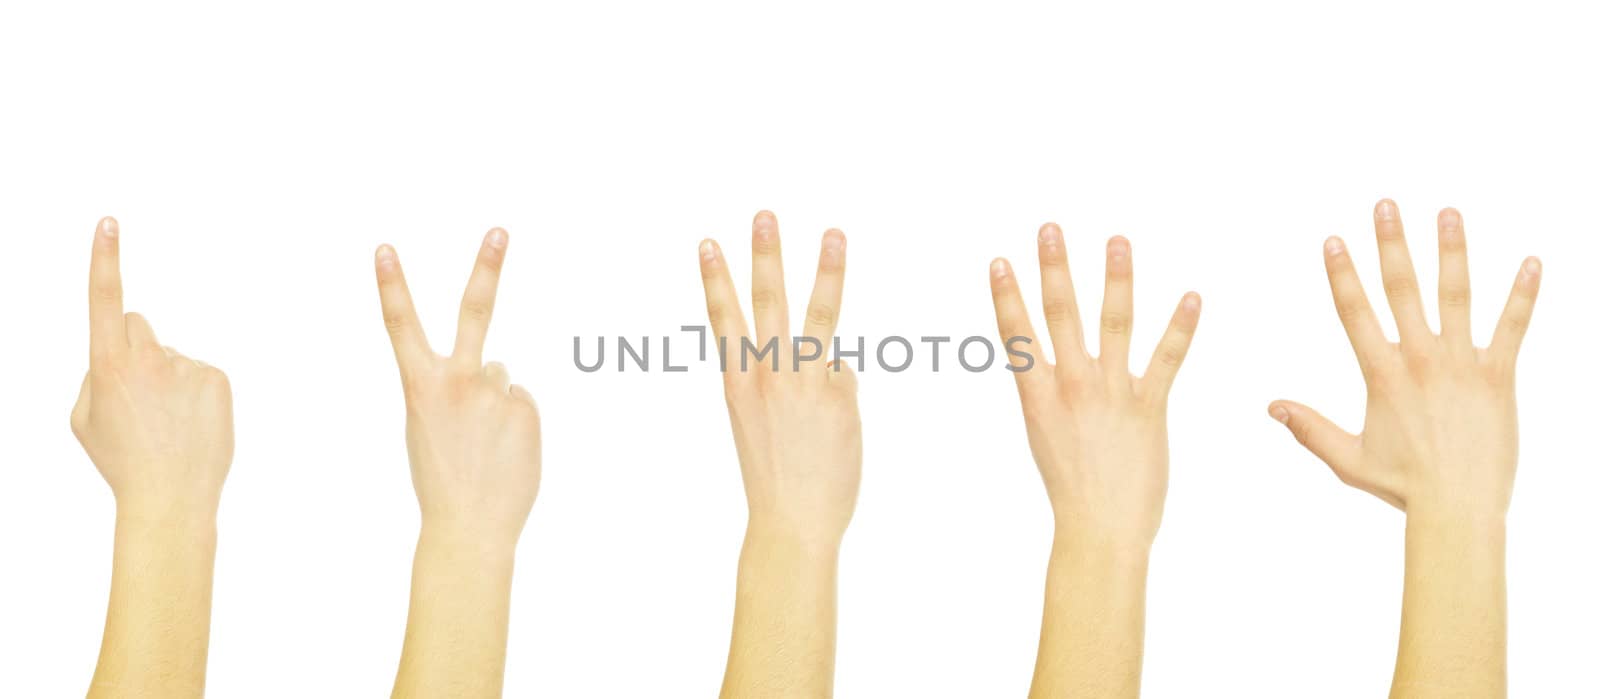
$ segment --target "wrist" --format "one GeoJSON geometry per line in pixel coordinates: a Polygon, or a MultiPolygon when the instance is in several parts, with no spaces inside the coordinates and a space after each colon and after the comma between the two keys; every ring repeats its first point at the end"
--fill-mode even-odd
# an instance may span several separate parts
{"type": "Polygon", "coordinates": [[[456,520],[434,520],[424,517],[418,540],[418,552],[449,552],[453,556],[467,556],[491,562],[510,561],[514,556],[520,532],[508,532],[456,520]]]}
{"type": "Polygon", "coordinates": [[[836,561],[842,542],[842,532],[835,535],[818,533],[777,518],[758,517],[753,515],[748,521],[744,543],[745,550],[769,552],[821,561],[836,561]]]}
{"type": "Polygon", "coordinates": [[[182,531],[195,532],[216,531],[217,507],[192,506],[117,498],[116,521],[118,526],[136,527],[142,529],[154,529],[178,532],[182,531]]]}
{"type": "Polygon", "coordinates": [[[1413,502],[1406,505],[1407,529],[1444,530],[1478,534],[1499,532],[1503,533],[1506,525],[1506,511],[1499,508],[1430,502],[1413,502]]]}
{"type": "Polygon", "coordinates": [[[1111,529],[1076,526],[1069,523],[1058,522],[1055,533],[1052,552],[1053,557],[1064,557],[1089,563],[1100,569],[1134,572],[1147,570],[1153,542],[1152,538],[1121,533],[1111,529]]]}

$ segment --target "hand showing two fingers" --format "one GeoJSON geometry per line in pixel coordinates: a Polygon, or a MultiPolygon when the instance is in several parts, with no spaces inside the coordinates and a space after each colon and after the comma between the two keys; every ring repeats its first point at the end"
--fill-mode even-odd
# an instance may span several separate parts
{"type": "Polygon", "coordinates": [[[1289,427],[1297,439],[1330,467],[1340,479],[1403,510],[1440,507],[1477,514],[1503,515],[1509,505],[1517,454],[1514,372],[1517,354],[1532,313],[1542,271],[1538,258],[1525,259],[1488,348],[1473,345],[1470,324],[1470,291],[1465,238],[1460,214],[1449,208],[1438,215],[1440,333],[1435,335],[1429,327],[1398,211],[1393,202],[1384,199],[1373,211],[1384,285],[1400,336],[1399,344],[1388,342],[1366,297],[1344,241],[1329,237],[1323,252],[1336,307],[1367,383],[1366,421],[1361,435],[1348,433],[1308,407],[1289,401],[1274,401],[1268,413],[1289,427]]]}
{"type": "MultiPolygon", "coordinates": [[[[1166,405],[1168,393],[1198,323],[1201,299],[1192,292],[1184,296],[1143,377],[1133,377],[1128,368],[1133,312],[1131,245],[1124,237],[1113,237],[1107,245],[1104,301],[1100,321],[1099,357],[1087,354],[1061,228],[1049,223],[1040,229],[1038,247],[1045,317],[1054,348],[1055,364],[1040,360],[1024,370],[1027,359],[1010,354],[1026,423],[1030,447],[1046,486],[1060,529],[1082,530],[1138,545],[1149,545],[1159,527],[1167,485],[1166,405]]],[[[1013,338],[1026,338],[1038,346],[1011,264],[1002,258],[991,263],[991,288],[1002,341],[1019,351],[1029,345],[1009,344],[1013,338]]]]}
{"type": "Polygon", "coordinates": [[[499,277],[508,242],[507,232],[494,228],[485,237],[461,303],[455,347],[450,357],[437,356],[429,345],[418,318],[395,250],[386,245],[377,250],[375,265],[383,313],[400,371],[407,407],[407,442],[414,484],[426,527],[445,527],[498,542],[516,542],[535,499],[540,481],[540,442],[539,415],[529,391],[511,383],[506,368],[497,362],[483,363],[482,352],[494,306],[499,277]]]}
{"type": "Polygon", "coordinates": [[[71,429],[115,494],[119,515],[147,519],[214,519],[234,451],[230,382],[222,372],[161,345],[149,323],[137,313],[123,313],[118,223],[110,217],[100,220],[93,245],[90,285],[90,366],[71,414],[71,429]]]}

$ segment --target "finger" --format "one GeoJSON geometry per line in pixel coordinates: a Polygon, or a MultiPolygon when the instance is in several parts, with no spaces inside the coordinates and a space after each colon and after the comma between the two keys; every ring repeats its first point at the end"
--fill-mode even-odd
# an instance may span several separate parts
{"type": "Polygon", "coordinates": [[[508,235],[503,229],[495,228],[489,231],[484,238],[461,302],[455,346],[452,356],[468,366],[482,365],[482,352],[493,311],[501,269],[508,243],[508,235]]]}
{"type": "Polygon", "coordinates": [[[432,353],[414,308],[401,265],[394,249],[388,245],[382,245],[377,249],[375,265],[382,312],[399,367],[404,377],[429,357],[432,353]]]}
{"type": "Polygon", "coordinates": [[[1529,257],[1523,263],[1496,328],[1489,350],[1490,354],[1506,362],[1514,362],[1531,319],[1542,276],[1542,263],[1538,257],[1529,257]]]}
{"type": "MultiPolygon", "coordinates": [[[[996,319],[1002,345],[1009,346],[1012,338],[1025,337],[1031,342],[1036,341],[1035,334],[1013,269],[1005,258],[996,258],[990,265],[990,282],[996,319]]],[[[1015,353],[1007,352],[1007,358],[1019,386],[1026,385],[1033,378],[1042,374],[1028,358],[1015,353]]]]}
{"type": "Polygon", "coordinates": [[[1391,200],[1385,199],[1377,204],[1374,211],[1374,219],[1384,286],[1395,319],[1402,344],[1418,347],[1431,336],[1422,303],[1417,279],[1405,239],[1398,209],[1391,200]]]}
{"type": "Polygon", "coordinates": [[[1299,443],[1324,462],[1342,479],[1347,479],[1360,462],[1360,438],[1342,429],[1316,411],[1292,401],[1280,400],[1269,404],[1269,415],[1287,427],[1299,443]]]}
{"type": "Polygon", "coordinates": [[[534,398],[528,390],[520,385],[511,385],[508,390],[509,394],[516,399],[524,401],[530,404],[534,404],[534,398]]]}
{"type": "Polygon", "coordinates": [[[92,357],[111,356],[119,353],[127,347],[123,313],[123,302],[119,255],[119,228],[115,218],[105,217],[98,224],[91,257],[90,294],[90,344],[92,357]]]}
{"type": "Polygon", "coordinates": [[[1101,322],[1099,357],[1102,366],[1108,371],[1114,373],[1126,373],[1133,315],[1131,246],[1128,240],[1121,236],[1114,236],[1108,243],[1104,295],[1101,322]]]}
{"type": "Polygon", "coordinates": [[[1372,361],[1387,344],[1375,315],[1370,305],[1344,242],[1335,235],[1327,239],[1324,246],[1325,264],[1336,309],[1363,370],[1370,366],[1372,361]]]}
{"type": "Polygon", "coordinates": [[[700,265],[708,315],[712,327],[713,341],[723,354],[726,378],[741,373],[736,371],[743,341],[747,336],[746,326],[735,288],[728,269],[726,258],[715,241],[706,238],[699,246],[700,265]]]}
{"type": "Polygon", "coordinates": [[[510,382],[510,377],[507,369],[501,362],[491,362],[483,366],[483,373],[486,380],[499,391],[506,392],[509,390],[510,382]]]}
{"type": "Polygon", "coordinates": [[[777,338],[780,355],[788,340],[788,314],[778,225],[773,213],[762,211],[756,215],[752,227],[752,303],[757,342],[763,344],[772,338],[777,338]]]}
{"type": "Polygon", "coordinates": [[[826,347],[831,347],[840,312],[846,265],[846,239],[843,233],[836,229],[830,229],[824,234],[813,291],[809,301],[804,326],[804,336],[818,339],[826,347]]]}
{"type": "Polygon", "coordinates": [[[1467,252],[1463,222],[1459,212],[1452,208],[1446,208],[1438,214],[1439,253],[1440,261],[1439,284],[1440,334],[1445,341],[1463,347],[1472,347],[1470,289],[1467,252]]]}
{"type": "Polygon", "coordinates": [[[841,362],[837,360],[829,361],[826,367],[826,373],[829,385],[851,394],[857,392],[857,379],[855,370],[846,362],[841,362]]]}
{"type": "Polygon", "coordinates": [[[124,316],[125,322],[126,343],[132,348],[150,348],[159,347],[160,343],[148,321],[140,313],[128,313],[124,316]]]}
{"type": "Polygon", "coordinates": [[[1087,357],[1082,336],[1082,327],[1062,232],[1055,223],[1047,223],[1039,230],[1038,253],[1040,267],[1044,316],[1052,342],[1057,365],[1071,370],[1081,366],[1087,357]]]}
{"type": "Polygon", "coordinates": [[[1167,393],[1185,357],[1197,326],[1201,308],[1201,299],[1197,293],[1189,292],[1184,295],[1153,355],[1143,378],[1163,396],[1167,393]]]}

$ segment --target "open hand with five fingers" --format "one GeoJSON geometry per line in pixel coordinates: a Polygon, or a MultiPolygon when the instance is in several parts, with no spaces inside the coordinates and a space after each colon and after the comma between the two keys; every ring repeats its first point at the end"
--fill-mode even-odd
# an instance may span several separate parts
{"type": "Polygon", "coordinates": [[[1488,348],[1476,348],[1472,338],[1469,276],[1462,216],[1452,208],[1438,214],[1440,333],[1430,330],[1397,207],[1387,199],[1375,206],[1374,218],[1383,284],[1400,336],[1398,345],[1387,340],[1368,301],[1344,241],[1332,236],[1324,243],[1324,259],[1335,305],[1366,381],[1366,420],[1360,435],[1350,434],[1302,404],[1280,400],[1269,404],[1269,415],[1288,426],[1298,441],[1327,464],[1343,482],[1371,493],[1406,513],[1406,566],[1400,642],[1392,689],[1395,697],[1506,696],[1505,522],[1517,463],[1517,427],[1513,370],[1530,319],[1543,270],[1537,257],[1524,259],[1488,348]]]}
{"type": "Polygon", "coordinates": [[[1378,203],[1374,215],[1383,283],[1400,336],[1399,344],[1388,342],[1366,296],[1344,241],[1332,236],[1324,244],[1324,257],[1337,315],[1342,320],[1367,385],[1367,415],[1361,435],[1350,434],[1305,405],[1281,399],[1269,405],[1269,415],[1287,425],[1298,441],[1329,466],[1340,479],[1403,510],[1442,508],[1465,514],[1504,515],[1509,505],[1517,457],[1517,429],[1513,378],[1518,350],[1530,320],[1541,276],[1541,262],[1532,256],[1523,262],[1488,348],[1473,345],[1467,254],[1461,214],[1450,208],[1438,213],[1440,333],[1436,334],[1429,327],[1398,211],[1392,200],[1378,203]]]}

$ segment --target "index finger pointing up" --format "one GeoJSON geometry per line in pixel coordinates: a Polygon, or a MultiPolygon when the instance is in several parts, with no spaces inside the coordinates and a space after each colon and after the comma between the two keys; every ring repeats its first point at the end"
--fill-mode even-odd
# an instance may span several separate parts
{"type": "Polygon", "coordinates": [[[473,366],[482,365],[482,352],[493,311],[501,268],[508,242],[508,235],[503,229],[493,228],[486,234],[461,303],[455,347],[453,357],[473,366]]]}
{"type": "Polygon", "coordinates": [[[90,282],[90,335],[91,357],[101,357],[117,353],[126,348],[127,344],[123,313],[123,303],[119,256],[118,225],[114,218],[104,217],[98,224],[92,251],[90,282]]]}

